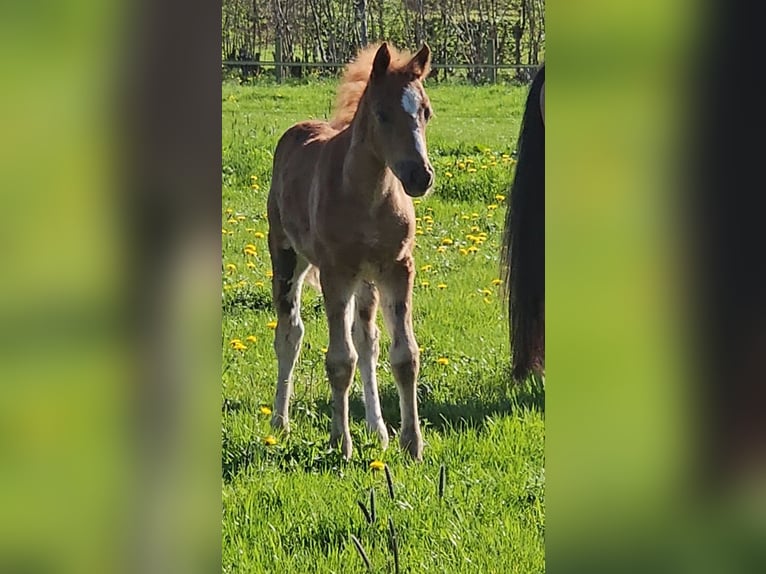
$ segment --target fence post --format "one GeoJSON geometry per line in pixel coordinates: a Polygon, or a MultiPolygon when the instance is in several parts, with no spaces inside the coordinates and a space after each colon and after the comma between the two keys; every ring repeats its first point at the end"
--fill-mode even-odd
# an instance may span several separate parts
{"type": "Polygon", "coordinates": [[[496,44],[494,34],[490,34],[488,38],[488,60],[490,65],[489,72],[489,79],[493,84],[497,83],[497,67],[496,69],[497,57],[496,44]]]}
{"type": "Polygon", "coordinates": [[[282,47],[281,36],[278,33],[275,46],[275,78],[278,84],[282,82],[282,71],[283,73],[281,62],[282,64],[282,47]]]}

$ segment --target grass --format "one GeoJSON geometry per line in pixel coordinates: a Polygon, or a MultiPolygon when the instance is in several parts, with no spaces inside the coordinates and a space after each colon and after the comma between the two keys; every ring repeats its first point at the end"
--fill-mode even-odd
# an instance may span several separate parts
{"type": "MultiPolygon", "coordinates": [[[[417,203],[418,231],[416,254],[415,331],[421,349],[420,406],[426,445],[423,464],[410,464],[392,437],[392,446],[384,453],[364,429],[359,380],[352,391],[353,460],[346,464],[328,446],[330,406],[323,361],[327,341],[326,326],[319,294],[307,288],[302,303],[306,334],[296,377],[291,436],[271,439],[268,410],[272,405],[276,370],[271,325],[276,318],[271,308],[265,205],[274,146],[281,133],[295,121],[329,115],[335,84],[248,86],[226,83],[223,87],[223,231],[222,420],[223,572],[364,572],[367,568],[351,536],[356,537],[375,572],[395,572],[388,519],[394,524],[400,572],[544,572],[544,407],[541,386],[530,381],[517,387],[509,382],[507,324],[499,297],[498,275],[499,242],[525,88],[511,87],[427,86],[436,115],[428,129],[429,153],[438,175],[435,194],[417,203]],[[384,460],[392,476],[395,496],[391,500],[383,471],[370,469],[371,460],[384,460]],[[375,521],[370,523],[358,503],[370,508],[370,489],[375,492],[375,521]]],[[[398,398],[387,360],[388,336],[383,332],[379,376],[384,417],[394,432],[399,426],[398,398]]]]}

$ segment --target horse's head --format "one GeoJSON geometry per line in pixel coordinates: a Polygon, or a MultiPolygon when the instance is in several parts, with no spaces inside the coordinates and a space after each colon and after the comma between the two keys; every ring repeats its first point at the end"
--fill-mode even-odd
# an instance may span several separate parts
{"type": "Polygon", "coordinates": [[[405,66],[388,68],[392,57],[385,42],[376,53],[368,86],[368,109],[371,115],[372,136],[379,152],[388,166],[402,183],[407,194],[413,197],[423,196],[432,186],[434,181],[434,171],[427,155],[425,130],[433,111],[421,81],[428,73],[431,56],[430,50],[426,44],[405,66]]]}

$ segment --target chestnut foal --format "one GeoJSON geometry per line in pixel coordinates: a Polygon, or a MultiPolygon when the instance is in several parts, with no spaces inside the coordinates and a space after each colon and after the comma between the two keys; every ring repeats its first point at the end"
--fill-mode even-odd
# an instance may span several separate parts
{"type": "Polygon", "coordinates": [[[421,81],[429,72],[431,53],[426,45],[414,57],[383,44],[365,48],[347,68],[340,89],[332,122],[308,121],[294,125],[282,135],[274,155],[272,182],[268,199],[269,243],[273,273],[273,296],[278,318],[274,345],[278,361],[277,387],[272,426],[288,431],[288,415],[293,373],[304,333],[300,312],[301,287],[309,272],[318,273],[329,327],[329,344],[326,356],[326,370],[332,392],[331,445],[339,445],[346,460],[352,456],[352,443],[349,425],[349,392],[357,365],[363,384],[367,427],[378,435],[384,449],[388,443],[388,432],[382,417],[376,378],[379,342],[376,318],[379,296],[386,325],[391,335],[390,362],[399,393],[401,417],[400,445],[416,460],[422,460],[423,443],[419,423],[416,389],[420,354],[412,329],[412,298],[415,269],[413,257],[415,218],[412,197],[421,197],[433,186],[434,172],[427,156],[425,130],[432,111],[421,81]]]}

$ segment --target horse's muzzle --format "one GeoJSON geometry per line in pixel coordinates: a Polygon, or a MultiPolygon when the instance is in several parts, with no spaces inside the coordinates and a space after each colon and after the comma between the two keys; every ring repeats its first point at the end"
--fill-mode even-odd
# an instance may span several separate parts
{"type": "Polygon", "coordinates": [[[396,164],[395,169],[395,173],[402,183],[407,194],[412,197],[419,197],[425,195],[433,185],[434,181],[434,171],[430,163],[425,163],[414,161],[404,161],[396,164]]]}

